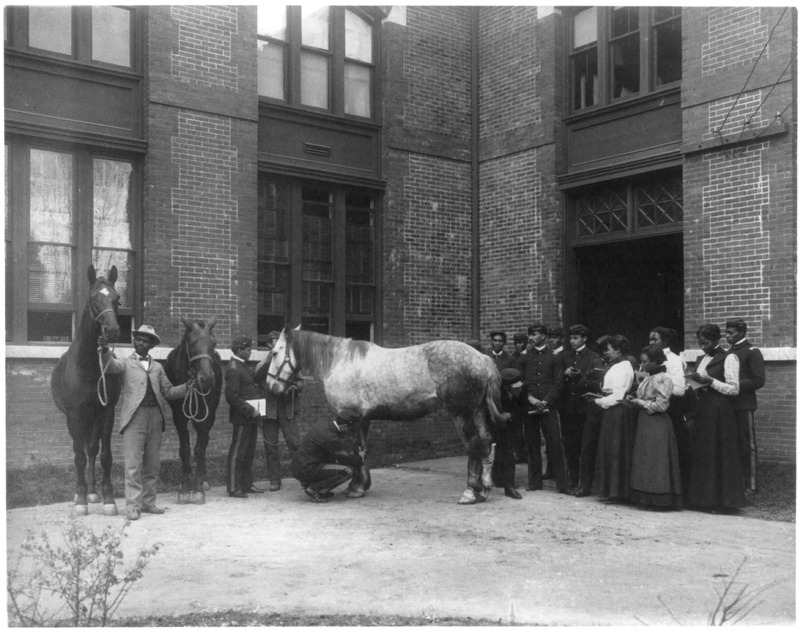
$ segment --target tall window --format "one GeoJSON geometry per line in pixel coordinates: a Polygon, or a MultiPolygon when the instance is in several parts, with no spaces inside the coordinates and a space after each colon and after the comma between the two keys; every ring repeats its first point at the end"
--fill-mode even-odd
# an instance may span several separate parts
{"type": "Polygon", "coordinates": [[[258,339],[263,344],[270,331],[279,329],[287,323],[301,324],[303,328],[323,333],[369,340],[373,340],[376,315],[376,203],[374,195],[346,187],[278,179],[262,175],[259,181],[259,222],[258,339]]]}
{"type": "Polygon", "coordinates": [[[16,341],[53,342],[71,342],[75,323],[74,314],[82,311],[85,294],[79,291],[89,263],[94,265],[99,275],[106,275],[113,264],[118,268],[119,276],[116,286],[121,296],[120,321],[124,336],[131,331],[133,312],[131,282],[135,261],[133,218],[135,165],[133,160],[112,156],[93,155],[90,151],[11,142],[6,145],[6,193],[7,247],[10,255],[7,265],[7,280],[13,288],[7,310],[7,336],[16,341]]]}
{"type": "Polygon", "coordinates": [[[310,5],[295,6],[259,5],[257,27],[258,55],[258,91],[260,96],[295,105],[346,115],[368,118],[372,118],[375,68],[376,25],[360,10],[341,7],[310,5]]]}
{"type": "Polygon", "coordinates": [[[567,23],[571,45],[569,49],[570,101],[572,111],[608,104],[675,84],[681,77],[681,7],[626,7],[592,7],[573,10],[567,23]]]}
{"type": "Polygon", "coordinates": [[[98,5],[94,6],[22,6],[8,7],[5,12],[5,43],[11,47],[49,55],[71,58],[81,63],[129,68],[134,67],[134,33],[135,25],[133,8],[98,5]]]}

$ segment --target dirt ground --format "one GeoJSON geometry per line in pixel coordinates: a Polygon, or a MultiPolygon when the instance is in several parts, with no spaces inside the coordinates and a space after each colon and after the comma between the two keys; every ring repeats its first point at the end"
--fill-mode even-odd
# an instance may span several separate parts
{"type": "MultiPolygon", "coordinates": [[[[167,615],[228,609],[295,614],[337,614],[446,616],[479,618],[497,622],[554,626],[593,625],[704,625],[718,602],[724,582],[746,558],[734,590],[766,588],[744,624],[795,625],[796,524],[690,511],[658,512],[556,494],[551,486],[534,493],[523,490],[523,500],[511,500],[496,489],[487,503],[471,506],[456,505],[467,480],[465,458],[445,458],[372,471],[373,487],[363,499],[349,500],[339,493],[328,505],[309,502],[295,480],[285,480],[283,490],[243,500],[228,498],[223,488],[211,489],[203,506],[177,505],[175,494],[159,496],[159,503],[169,509],[163,516],[144,515],[128,529],[124,558],[132,560],[139,547],[159,542],[164,544],[122,605],[116,617],[167,615]]],[[[8,558],[13,558],[28,529],[45,530],[54,538],[69,514],[69,503],[7,511],[8,558]]],[[[97,505],[84,520],[100,529],[124,519],[104,517],[97,505]]],[[[525,480],[525,466],[518,466],[517,481],[525,480]]]]}

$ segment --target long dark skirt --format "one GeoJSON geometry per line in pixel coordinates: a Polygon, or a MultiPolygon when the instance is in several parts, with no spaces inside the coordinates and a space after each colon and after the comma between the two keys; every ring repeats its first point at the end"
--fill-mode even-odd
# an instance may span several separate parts
{"type": "Polygon", "coordinates": [[[681,483],[678,447],[672,420],[667,413],[651,414],[641,409],[638,414],[632,461],[630,483],[630,500],[640,505],[659,507],[679,507],[681,503],[681,483]]]}
{"type": "Polygon", "coordinates": [[[692,454],[691,473],[687,501],[690,506],[703,509],[736,508],[743,506],[745,502],[737,428],[731,397],[723,395],[709,388],[699,396],[694,427],[692,433],[692,454]]]}
{"type": "Polygon", "coordinates": [[[604,411],[602,415],[593,488],[595,493],[601,498],[616,499],[628,499],[630,495],[630,476],[634,443],[636,431],[636,412],[627,404],[618,404],[604,411]]]}

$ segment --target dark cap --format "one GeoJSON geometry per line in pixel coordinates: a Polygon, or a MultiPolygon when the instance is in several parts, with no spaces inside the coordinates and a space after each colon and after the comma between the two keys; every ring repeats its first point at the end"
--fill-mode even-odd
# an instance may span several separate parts
{"type": "Polygon", "coordinates": [[[518,333],[513,336],[513,340],[515,343],[518,342],[527,342],[528,340],[528,336],[525,332],[522,332],[518,333]]]}
{"type": "Polygon", "coordinates": [[[559,326],[554,326],[556,327],[549,327],[548,330],[548,335],[550,336],[563,337],[564,333],[563,328],[559,326]]]}
{"type": "Polygon", "coordinates": [[[466,341],[466,345],[467,344],[477,350],[482,351],[482,346],[480,340],[476,339],[470,339],[466,341]]]}
{"type": "Polygon", "coordinates": [[[350,408],[344,408],[337,413],[337,420],[346,424],[355,424],[361,420],[361,414],[357,410],[350,408]]]}
{"type": "Polygon", "coordinates": [[[521,373],[518,369],[512,368],[507,368],[500,371],[500,375],[502,380],[505,385],[510,386],[515,385],[518,383],[520,387],[522,384],[521,377],[521,373]]]}
{"type": "Polygon", "coordinates": [[[546,336],[548,332],[547,326],[542,323],[536,323],[529,326],[527,330],[529,335],[533,335],[535,333],[540,333],[546,336]]]}
{"type": "Polygon", "coordinates": [[[492,331],[490,334],[490,338],[499,337],[503,337],[501,338],[505,341],[507,340],[507,336],[505,332],[499,331],[492,331]]]}
{"type": "Polygon", "coordinates": [[[231,343],[231,350],[235,353],[242,349],[253,346],[253,339],[247,336],[241,335],[234,338],[231,343]]]}
{"type": "Polygon", "coordinates": [[[731,319],[726,322],[726,328],[734,328],[739,331],[746,332],[747,330],[747,324],[743,319],[739,318],[734,318],[736,319],[731,319]]]}

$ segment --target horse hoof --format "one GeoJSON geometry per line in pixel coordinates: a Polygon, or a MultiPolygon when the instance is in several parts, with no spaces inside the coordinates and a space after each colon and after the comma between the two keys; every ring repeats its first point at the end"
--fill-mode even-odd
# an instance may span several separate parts
{"type": "Polygon", "coordinates": [[[461,497],[458,501],[458,504],[463,505],[468,505],[474,504],[478,501],[473,490],[469,488],[465,490],[461,497]]]}
{"type": "Polygon", "coordinates": [[[483,489],[478,493],[477,497],[477,501],[479,502],[483,502],[487,500],[489,495],[489,490],[491,489],[483,489]]]}
{"type": "Polygon", "coordinates": [[[118,511],[117,506],[115,503],[103,504],[103,514],[107,516],[116,516],[119,514],[118,511]]]}
{"type": "Polygon", "coordinates": [[[191,496],[191,501],[190,503],[194,504],[201,505],[205,504],[205,494],[202,490],[198,492],[193,492],[191,496]]]}
{"type": "Polygon", "coordinates": [[[178,495],[177,503],[180,504],[188,504],[192,503],[192,499],[191,494],[187,493],[179,492],[178,495]]]}
{"type": "Polygon", "coordinates": [[[203,491],[209,491],[211,488],[209,482],[204,480],[203,483],[203,491]]]}
{"type": "Polygon", "coordinates": [[[84,516],[88,515],[88,505],[84,504],[75,504],[73,507],[73,516],[84,516]]]}
{"type": "Polygon", "coordinates": [[[87,499],[89,503],[100,503],[100,499],[99,495],[95,493],[92,493],[87,495],[87,499]]]}
{"type": "Polygon", "coordinates": [[[359,498],[363,497],[365,495],[365,491],[362,489],[357,489],[353,490],[348,490],[345,492],[345,496],[352,499],[359,498]]]}

